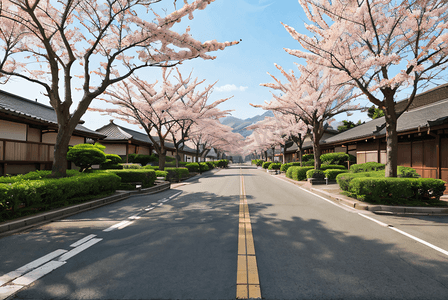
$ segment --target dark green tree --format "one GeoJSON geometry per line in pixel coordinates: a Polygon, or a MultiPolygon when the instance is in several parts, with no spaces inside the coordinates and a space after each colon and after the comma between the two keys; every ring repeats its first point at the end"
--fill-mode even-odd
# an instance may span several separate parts
{"type": "Polygon", "coordinates": [[[384,115],[384,111],[378,108],[373,105],[368,109],[368,117],[372,118],[370,119],[374,119],[385,116],[384,115]]]}
{"type": "Polygon", "coordinates": [[[73,162],[76,166],[80,168],[79,172],[83,172],[92,167],[92,165],[99,164],[106,162],[106,156],[104,150],[106,147],[98,143],[93,144],[95,145],[89,144],[80,144],[70,147],[67,156],[67,160],[73,162]]]}
{"type": "Polygon", "coordinates": [[[358,125],[362,124],[361,120],[360,120],[356,123],[353,122],[348,120],[343,120],[343,125],[341,125],[337,127],[338,131],[342,132],[354,127],[356,127],[358,125]]]}

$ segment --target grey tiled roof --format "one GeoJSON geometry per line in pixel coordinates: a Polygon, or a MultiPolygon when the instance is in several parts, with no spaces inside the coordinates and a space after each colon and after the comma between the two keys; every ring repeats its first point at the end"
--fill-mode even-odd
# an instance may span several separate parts
{"type": "MultiPolygon", "coordinates": [[[[424,128],[429,126],[429,122],[438,122],[445,121],[448,116],[448,99],[441,101],[417,108],[406,112],[398,119],[397,126],[397,132],[403,132],[420,128],[424,128]]],[[[385,135],[385,128],[378,132],[377,132],[377,126],[379,127],[385,123],[385,118],[381,117],[350,129],[332,137],[326,139],[324,143],[334,143],[358,139],[360,138],[369,137],[376,135],[380,136],[385,135]]]]}
{"type": "MultiPolygon", "coordinates": [[[[20,117],[31,120],[48,125],[52,125],[57,126],[57,117],[55,112],[53,108],[49,106],[3,91],[0,90],[0,112],[2,112],[20,117]]],[[[77,125],[75,130],[91,135],[100,137],[102,135],[81,125],[77,125]]]]}
{"type": "MultiPolygon", "coordinates": [[[[152,145],[151,141],[147,134],[115,124],[112,119],[110,123],[96,130],[102,134],[106,135],[105,141],[111,141],[130,140],[132,139],[139,142],[147,143],[152,145]]],[[[183,152],[189,152],[194,153],[196,151],[186,146],[184,146],[183,152]]],[[[174,144],[170,142],[165,142],[166,147],[174,149],[174,144]]],[[[153,140],[154,138],[157,143],[159,141],[159,137],[153,136],[153,140]]]]}

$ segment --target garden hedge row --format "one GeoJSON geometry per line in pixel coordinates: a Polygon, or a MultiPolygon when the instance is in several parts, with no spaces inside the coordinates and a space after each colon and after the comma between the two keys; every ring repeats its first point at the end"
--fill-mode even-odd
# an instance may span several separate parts
{"type": "Polygon", "coordinates": [[[266,161],[268,162],[263,162],[262,167],[262,168],[267,169],[269,168],[269,165],[273,162],[269,161],[266,161]]]}
{"type": "Polygon", "coordinates": [[[125,187],[131,185],[128,183],[141,182],[142,184],[142,188],[145,188],[153,186],[156,179],[156,175],[155,170],[149,169],[131,169],[127,170],[107,170],[103,172],[116,174],[121,178],[121,182],[120,189],[128,189],[125,187]]]}
{"type": "MultiPolygon", "coordinates": [[[[42,177],[37,180],[27,180],[16,178],[15,182],[9,183],[0,183],[0,222],[7,215],[16,210],[23,205],[28,209],[41,210],[79,202],[79,198],[93,195],[97,195],[109,192],[113,192],[120,185],[120,177],[112,173],[103,172],[85,173],[80,173],[76,171],[78,173],[69,177],[55,179],[42,177]]],[[[22,175],[22,177],[32,177],[42,172],[32,172],[31,176],[22,175]]],[[[73,171],[68,173],[74,173],[73,171]]]]}
{"type": "Polygon", "coordinates": [[[418,201],[428,203],[439,201],[445,189],[445,182],[439,179],[427,178],[411,178],[359,177],[352,180],[349,185],[348,190],[349,195],[363,201],[366,201],[371,203],[394,204],[406,204],[410,201],[418,201]]]}
{"type": "Polygon", "coordinates": [[[291,179],[299,181],[307,179],[306,178],[306,173],[309,169],[310,170],[315,168],[311,166],[302,167],[298,166],[292,166],[290,167],[289,167],[286,173],[286,176],[291,179]]]}
{"type": "Polygon", "coordinates": [[[271,163],[268,168],[268,170],[280,170],[282,164],[280,163],[271,163]]]}

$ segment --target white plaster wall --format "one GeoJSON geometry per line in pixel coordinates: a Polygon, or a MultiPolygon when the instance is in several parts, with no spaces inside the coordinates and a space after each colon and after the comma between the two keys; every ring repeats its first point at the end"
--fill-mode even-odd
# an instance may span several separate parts
{"type": "Polygon", "coordinates": [[[26,141],[26,129],[27,125],[25,124],[18,123],[6,121],[4,120],[0,120],[0,138],[7,139],[15,140],[26,141]]]}
{"type": "Polygon", "coordinates": [[[113,154],[122,155],[126,155],[126,144],[102,144],[107,148],[103,151],[107,154],[113,154]]]}

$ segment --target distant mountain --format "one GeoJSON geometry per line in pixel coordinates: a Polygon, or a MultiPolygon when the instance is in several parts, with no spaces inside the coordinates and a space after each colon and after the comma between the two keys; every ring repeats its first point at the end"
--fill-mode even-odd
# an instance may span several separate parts
{"type": "Polygon", "coordinates": [[[256,123],[262,120],[266,117],[273,117],[274,115],[272,111],[268,111],[264,113],[265,114],[255,116],[244,120],[231,116],[223,118],[221,121],[222,124],[232,127],[234,132],[238,133],[245,137],[249,136],[252,132],[251,130],[248,130],[245,128],[256,123]]]}

